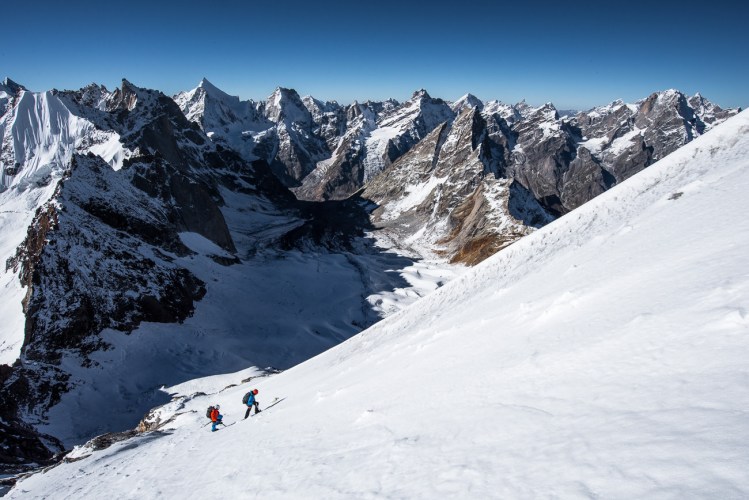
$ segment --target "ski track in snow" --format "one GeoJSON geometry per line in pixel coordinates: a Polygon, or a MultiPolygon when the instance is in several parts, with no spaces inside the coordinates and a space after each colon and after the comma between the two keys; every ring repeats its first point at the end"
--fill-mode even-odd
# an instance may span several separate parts
{"type": "Polygon", "coordinates": [[[239,377],[233,373],[214,385],[215,394],[186,401],[187,413],[165,428],[24,479],[9,493],[8,498],[70,498],[115,496],[119,498],[200,497],[218,493],[227,497],[290,498],[594,498],[746,498],[749,494],[749,427],[746,420],[749,401],[749,328],[748,219],[741,215],[749,209],[749,114],[747,110],[573,212],[512,245],[425,298],[336,347],[281,374],[217,393],[239,377]],[[207,405],[220,402],[228,422],[243,416],[241,396],[250,386],[259,388],[258,401],[287,397],[282,405],[218,433],[201,432],[207,405]]]}

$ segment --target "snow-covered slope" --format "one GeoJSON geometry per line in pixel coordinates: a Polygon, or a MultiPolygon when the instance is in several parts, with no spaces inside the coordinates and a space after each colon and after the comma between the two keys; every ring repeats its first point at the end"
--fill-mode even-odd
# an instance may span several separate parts
{"type": "Polygon", "coordinates": [[[181,396],[167,409],[175,418],[163,427],[79,459],[18,482],[9,498],[117,497],[121,498],[202,497],[220,492],[222,496],[274,498],[466,497],[741,498],[749,497],[749,430],[746,411],[749,401],[749,329],[748,218],[737,216],[749,209],[749,112],[743,112],[649,168],[503,251],[401,313],[387,319],[337,347],[280,375],[240,385],[242,374],[224,377],[209,396],[191,395],[189,386],[171,390],[181,396]],[[260,389],[259,399],[265,406],[275,397],[286,398],[258,416],[243,422],[242,393],[254,386],[260,389]],[[204,425],[207,404],[219,402],[230,426],[213,434],[204,425]]]}

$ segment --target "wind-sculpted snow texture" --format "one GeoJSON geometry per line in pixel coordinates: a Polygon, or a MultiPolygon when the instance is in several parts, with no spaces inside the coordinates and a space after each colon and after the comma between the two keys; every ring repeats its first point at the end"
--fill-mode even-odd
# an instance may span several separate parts
{"type": "Polygon", "coordinates": [[[161,428],[96,452],[94,444],[74,450],[69,462],[19,481],[8,498],[81,497],[156,498],[164,495],[202,497],[220,492],[224,496],[275,498],[440,498],[744,498],[749,496],[749,429],[746,424],[749,284],[748,263],[749,219],[725,215],[749,211],[749,112],[743,112],[577,209],[501,251],[401,313],[393,315],[333,349],[283,373],[242,383],[250,371],[164,389],[175,400],[149,414],[148,422],[166,422],[161,428]],[[283,402],[244,422],[241,397],[250,387],[258,387],[261,406],[280,396],[283,402]],[[213,434],[203,426],[206,406],[219,403],[230,427],[213,434]]]}

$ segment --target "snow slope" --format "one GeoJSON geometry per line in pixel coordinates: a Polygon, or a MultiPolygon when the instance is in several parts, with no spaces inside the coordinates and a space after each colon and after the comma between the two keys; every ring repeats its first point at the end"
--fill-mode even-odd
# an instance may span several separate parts
{"type": "Polygon", "coordinates": [[[241,375],[227,375],[209,396],[181,394],[176,418],[165,427],[22,480],[9,494],[9,498],[136,498],[221,496],[271,498],[435,498],[441,496],[472,498],[602,497],[607,498],[746,498],[749,494],[749,428],[747,417],[749,402],[749,257],[749,220],[742,215],[749,209],[749,113],[745,111],[575,211],[505,249],[399,314],[393,315],[346,342],[282,374],[223,390],[241,375]],[[262,406],[279,396],[286,399],[264,413],[213,434],[207,429],[203,412],[209,403],[220,403],[228,424],[242,417],[241,395],[254,385],[262,406]]]}

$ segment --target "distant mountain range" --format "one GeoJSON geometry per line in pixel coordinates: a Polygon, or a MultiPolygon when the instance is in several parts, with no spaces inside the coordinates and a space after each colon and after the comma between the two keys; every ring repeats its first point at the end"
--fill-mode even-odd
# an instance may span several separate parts
{"type": "Polygon", "coordinates": [[[248,161],[263,159],[298,198],[309,200],[346,199],[364,188],[363,197],[378,204],[372,220],[398,234],[395,240],[405,240],[448,256],[451,260],[475,263],[550,220],[577,207],[639,171],[736,113],[735,109],[724,110],[698,94],[689,97],[675,90],[660,91],[630,105],[619,101],[584,112],[558,112],[551,103],[535,108],[524,102],[510,105],[495,101],[484,103],[469,93],[453,103],[431,97],[424,89],[402,104],[395,101],[356,103],[346,106],[299,96],[294,90],[279,88],[264,102],[240,101],[203,80],[196,89],[178,94],[174,99],[188,118],[201,126],[213,141],[239,152],[248,161]]]}

